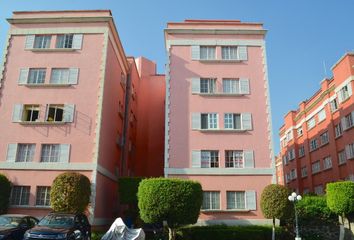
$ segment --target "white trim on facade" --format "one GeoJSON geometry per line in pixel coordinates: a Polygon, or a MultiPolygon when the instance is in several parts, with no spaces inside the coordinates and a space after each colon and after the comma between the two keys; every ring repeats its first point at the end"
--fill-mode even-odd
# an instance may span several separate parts
{"type": "Polygon", "coordinates": [[[164,175],[167,179],[168,175],[169,161],[169,124],[170,104],[170,45],[168,45],[167,52],[167,56],[166,73],[165,80],[166,84],[165,109],[165,140],[164,159],[164,175]]]}
{"type": "Polygon", "coordinates": [[[107,32],[107,27],[94,27],[96,28],[88,27],[76,27],[74,28],[38,28],[18,29],[11,29],[10,32],[11,35],[20,35],[41,34],[67,34],[71,33],[73,34],[77,33],[86,34],[103,34],[107,32]]]}
{"type": "Polygon", "coordinates": [[[3,75],[5,68],[5,66],[7,58],[8,51],[10,43],[11,35],[9,30],[7,36],[7,37],[5,41],[5,46],[3,51],[3,55],[0,67],[0,88],[2,87],[3,75]]]}
{"type": "Polygon", "coordinates": [[[90,163],[67,163],[59,162],[55,163],[33,162],[0,162],[0,169],[15,170],[38,170],[59,171],[66,170],[87,171],[91,171],[95,169],[97,165],[90,163]]]}
{"type": "MultiPolygon", "coordinates": [[[[100,66],[101,73],[100,77],[99,90],[97,112],[96,114],[97,120],[95,132],[96,136],[94,143],[95,143],[92,162],[97,166],[98,165],[99,151],[99,146],[101,133],[102,119],[103,97],[104,91],[105,75],[106,63],[107,59],[108,37],[108,29],[107,27],[104,33],[104,37],[102,51],[101,68],[100,66]]],[[[91,180],[91,198],[90,202],[91,202],[89,209],[90,215],[90,220],[93,221],[95,207],[96,191],[96,180],[98,168],[93,170],[91,180]]]]}
{"type": "Polygon", "coordinates": [[[268,68],[267,63],[265,41],[264,41],[261,47],[262,49],[263,66],[264,78],[265,83],[264,83],[266,91],[266,108],[267,116],[268,128],[269,146],[271,162],[271,166],[273,173],[272,183],[276,183],[277,179],[276,178],[276,172],[274,150],[274,144],[272,122],[272,116],[270,100],[269,82],[268,75],[268,68]]]}
{"type": "Polygon", "coordinates": [[[165,33],[170,34],[200,34],[225,35],[265,35],[267,31],[268,30],[262,29],[244,29],[238,28],[228,29],[198,29],[192,28],[194,29],[165,29],[165,33]]]}
{"type": "Polygon", "coordinates": [[[164,170],[166,175],[170,174],[171,175],[274,175],[274,171],[273,167],[271,168],[165,168],[164,170]]]}
{"type": "Polygon", "coordinates": [[[182,40],[166,40],[166,50],[169,51],[170,47],[173,46],[186,46],[201,45],[205,45],[226,46],[263,46],[264,44],[264,40],[214,40],[194,40],[184,39],[182,40]]]}

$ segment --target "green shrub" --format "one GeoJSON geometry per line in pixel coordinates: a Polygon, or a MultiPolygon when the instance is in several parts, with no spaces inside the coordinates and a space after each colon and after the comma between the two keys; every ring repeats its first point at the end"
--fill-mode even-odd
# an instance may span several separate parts
{"type": "Polygon", "coordinates": [[[0,175],[0,210],[0,214],[2,214],[6,213],[8,208],[10,195],[11,191],[11,183],[5,175],[1,174],[0,175]]]}
{"type": "Polygon", "coordinates": [[[168,225],[170,234],[170,239],[174,239],[175,233],[175,229],[184,225],[196,223],[199,215],[202,202],[202,190],[201,185],[197,182],[188,180],[176,179],[154,178],[150,179],[145,179],[140,183],[138,191],[138,206],[140,210],[140,216],[143,221],[147,223],[154,223],[166,221],[168,225]]]}
{"type": "Polygon", "coordinates": [[[301,201],[297,201],[297,209],[299,218],[303,220],[316,220],[316,222],[323,223],[323,221],[338,221],[334,213],[328,208],[327,203],[326,196],[304,196],[301,201]],[[317,220],[323,220],[319,221],[317,220]]]}
{"type": "Polygon", "coordinates": [[[139,177],[123,177],[118,179],[118,183],[119,189],[118,188],[119,194],[119,199],[121,204],[137,204],[138,202],[137,194],[139,185],[143,178],[139,177]]]}
{"type": "Polygon", "coordinates": [[[72,172],[68,172],[59,175],[56,177],[51,187],[50,198],[51,206],[54,211],[61,212],[80,213],[85,211],[89,203],[91,192],[91,187],[90,180],[85,176],[79,173],[72,172]]]}
{"type": "MultiPolygon", "coordinates": [[[[253,225],[247,226],[235,226],[217,225],[212,226],[201,226],[187,227],[181,228],[178,232],[177,240],[213,240],[217,239],[224,240],[269,240],[272,238],[272,226],[257,226],[253,225]]],[[[289,234],[281,228],[276,228],[276,235],[278,239],[286,240],[293,239],[290,234],[289,234]]]]}
{"type": "Polygon", "coordinates": [[[267,186],[266,186],[263,191],[261,197],[261,201],[260,203],[262,211],[265,217],[273,219],[274,218],[280,219],[286,216],[291,208],[290,202],[288,199],[289,194],[289,190],[285,187],[281,185],[275,184],[271,184],[267,186]]]}
{"type": "Polygon", "coordinates": [[[330,210],[337,214],[338,215],[342,216],[346,216],[351,213],[354,212],[354,182],[348,181],[341,181],[343,182],[328,183],[326,187],[327,195],[327,204],[330,210]]]}
{"type": "Polygon", "coordinates": [[[101,240],[102,236],[106,233],[105,232],[101,231],[92,231],[91,238],[91,240],[101,240]]]}

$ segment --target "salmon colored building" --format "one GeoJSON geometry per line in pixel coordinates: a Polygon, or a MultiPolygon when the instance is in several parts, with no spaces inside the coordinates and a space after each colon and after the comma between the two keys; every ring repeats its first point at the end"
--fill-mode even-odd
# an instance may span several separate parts
{"type": "Polygon", "coordinates": [[[275,161],[276,175],[276,183],[282,185],[284,185],[284,179],[283,164],[282,159],[279,155],[275,157],[275,161]]]}
{"type": "Polygon", "coordinates": [[[244,23],[239,21],[195,20],[187,20],[183,22],[168,23],[165,32],[165,42],[167,54],[166,85],[165,177],[197,180],[203,185],[203,203],[199,220],[199,224],[245,224],[266,222],[260,210],[260,197],[264,187],[275,181],[275,166],[273,156],[271,120],[265,44],[266,31],[261,23],[244,23]]]}
{"type": "Polygon", "coordinates": [[[50,187],[55,177],[64,172],[71,171],[79,172],[87,176],[92,182],[92,194],[89,210],[91,223],[96,226],[109,224],[119,213],[117,190],[117,178],[121,176],[145,175],[162,176],[164,125],[164,82],[161,75],[157,75],[154,62],[141,58],[136,60],[126,56],[115,26],[110,10],[92,10],[90,11],[49,11],[15,12],[8,20],[10,27],[6,43],[3,67],[0,72],[0,172],[8,176],[13,185],[10,201],[9,213],[25,213],[40,217],[51,211],[49,203],[50,187]],[[146,127],[146,132],[158,130],[154,133],[155,143],[139,150],[137,146],[143,145],[137,141],[146,141],[147,137],[137,135],[137,129],[146,127]],[[161,108],[156,116],[140,113],[149,105],[161,108]],[[140,163],[147,165],[147,159],[153,165],[159,163],[161,167],[146,170],[138,167],[140,163]],[[153,96],[150,100],[147,92],[153,96]],[[148,152],[149,158],[143,158],[148,152]],[[141,106],[137,107],[140,100],[141,106]]]}
{"type": "Polygon", "coordinates": [[[332,78],[322,80],[321,87],[311,98],[300,103],[299,108],[286,114],[284,118],[284,124],[280,129],[281,155],[284,170],[285,184],[299,193],[308,193],[325,194],[326,183],[342,180],[354,180],[354,105],[353,90],[354,86],[353,82],[354,78],[354,53],[346,53],[332,68],[333,74],[332,78]]]}

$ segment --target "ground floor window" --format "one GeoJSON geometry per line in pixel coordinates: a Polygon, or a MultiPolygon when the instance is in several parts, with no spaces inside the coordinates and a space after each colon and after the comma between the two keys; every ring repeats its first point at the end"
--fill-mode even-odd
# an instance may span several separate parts
{"type": "Polygon", "coordinates": [[[245,193],[244,191],[227,191],[227,209],[244,209],[246,208],[245,193]]]}
{"type": "Polygon", "coordinates": [[[30,186],[13,186],[12,189],[10,197],[10,205],[28,205],[29,203],[30,190],[30,186]]]}
{"type": "Polygon", "coordinates": [[[220,192],[216,191],[204,191],[203,194],[203,198],[202,209],[205,210],[216,210],[220,209],[220,192]]]}
{"type": "Polygon", "coordinates": [[[50,206],[50,189],[52,188],[45,186],[37,186],[36,199],[36,205],[39,206],[50,206]]]}

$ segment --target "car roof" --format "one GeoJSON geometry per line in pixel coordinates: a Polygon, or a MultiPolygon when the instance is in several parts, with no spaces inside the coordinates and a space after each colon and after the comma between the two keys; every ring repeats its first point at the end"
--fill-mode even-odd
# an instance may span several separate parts
{"type": "Polygon", "coordinates": [[[33,217],[33,216],[21,214],[2,214],[4,215],[0,215],[0,216],[9,217],[33,217]]]}

